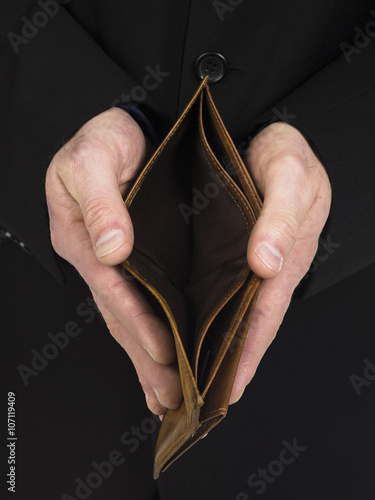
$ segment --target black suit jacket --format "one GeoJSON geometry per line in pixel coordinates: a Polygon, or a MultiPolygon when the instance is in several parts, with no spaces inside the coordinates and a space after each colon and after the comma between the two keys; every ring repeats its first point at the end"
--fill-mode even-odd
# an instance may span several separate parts
{"type": "Polygon", "coordinates": [[[138,101],[148,114],[161,137],[183,109],[199,82],[195,61],[204,52],[219,52],[226,58],[228,69],[223,79],[211,87],[213,96],[230,132],[241,147],[261,124],[276,119],[286,119],[301,130],[321,157],[330,177],[333,188],[333,206],[317,258],[304,285],[306,294],[312,294],[374,262],[375,150],[375,9],[371,0],[317,0],[313,2],[290,0],[227,0],[223,2],[202,0],[63,0],[59,5],[53,0],[2,0],[0,7],[0,114],[1,118],[0,141],[1,174],[0,187],[0,225],[25,243],[37,259],[59,280],[63,280],[59,259],[51,247],[44,191],[45,172],[52,157],[73,132],[89,119],[120,101],[138,101]]]}

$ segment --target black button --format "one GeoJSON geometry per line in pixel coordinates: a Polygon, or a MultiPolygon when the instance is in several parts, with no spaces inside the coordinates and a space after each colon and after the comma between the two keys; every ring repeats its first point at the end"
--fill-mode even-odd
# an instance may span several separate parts
{"type": "Polygon", "coordinates": [[[208,81],[209,83],[213,83],[217,82],[222,79],[225,74],[226,70],[226,60],[221,54],[217,53],[205,53],[198,57],[196,64],[196,69],[200,78],[202,79],[208,75],[209,76],[208,81]]]}

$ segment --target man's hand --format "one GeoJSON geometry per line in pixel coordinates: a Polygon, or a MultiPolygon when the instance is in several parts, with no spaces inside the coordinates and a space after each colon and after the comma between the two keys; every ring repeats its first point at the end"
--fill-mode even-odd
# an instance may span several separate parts
{"type": "Polygon", "coordinates": [[[274,338],[288,307],[294,290],[308,270],[317,250],[319,236],[328,217],[331,200],[331,189],[326,171],[301,133],[293,127],[285,123],[274,123],[258,134],[251,143],[245,157],[245,162],[259,190],[265,198],[261,214],[252,231],[248,247],[248,261],[251,268],[257,275],[265,279],[261,286],[258,299],[240,362],[230,400],[231,405],[239,400],[246,386],[252,379],[262,357],[274,338]]]}
{"type": "Polygon", "coordinates": [[[146,301],[122,269],[114,266],[128,258],[133,246],[133,230],[131,221],[122,199],[129,190],[146,157],[146,141],[138,124],[124,111],[118,108],[112,108],[87,122],[75,135],[54,157],[48,169],[46,179],[46,194],[49,213],[52,244],[57,253],[72,264],[79,272],[88,285],[112,335],[126,351],[134,364],[150,410],[156,414],[163,414],[167,408],[178,408],[182,397],[173,338],[169,331],[153,313],[146,301]]]}
{"type": "MultiPolygon", "coordinates": [[[[147,156],[146,141],[139,126],[125,111],[113,108],[88,121],[55,156],[48,169],[46,179],[46,194],[50,219],[51,239],[56,252],[76,268],[87,283],[112,335],[126,351],[134,364],[150,410],[156,414],[163,414],[167,408],[178,408],[182,397],[173,339],[169,331],[155,315],[137,288],[120,267],[114,267],[129,256],[133,246],[133,230],[130,218],[123,201],[147,156]]],[[[263,355],[275,336],[287,309],[294,289],[307,271],[317,250],[318,238],[328,216],[331,198],[331,190],[326,172],[302,135],[294,128],[284,123],[276,123],[263,130],[252,142],[246,155],[245,161],[264,199],[263,209],[250,237],[248,251],[249,265],[255,273],[264,278],[232,392],[230,403],[237,401],[252,378],[263,355]]]]}

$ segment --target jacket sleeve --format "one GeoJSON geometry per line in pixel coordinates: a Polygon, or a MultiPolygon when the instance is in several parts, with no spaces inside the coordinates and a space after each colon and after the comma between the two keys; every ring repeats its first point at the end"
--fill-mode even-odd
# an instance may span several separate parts
{"type": "MultiPolygon", "coordinates": [[[[66,1],[43,0],[38,2],[30,0],[2,0],[0,8],[0,144],[1,166],[0,197],[0,226],[23,242],[40,263],[61,282],[63,277],[59,267],[59,259],[53,250],[50,241],[44,186],[45,173],[51,159],[67,138],[88,120],[119,101],[119,96],[130,94],[136,84],[128,74],[114,62],[69,13],[65,7],[66,1]]],[[[148,116],[159,115],[148,98],[142,104],[149,111],[148,116]]]]}
{"type": "Polygon", "coordinates": [[[302,132],[326,168],[332,185],[333,198],[330,216],[321,237],[318,251],[309,272],[299,288],[301,296],[306,297],[334,284],[373,263],[375,258],[375,39],[368,37],[367,44],[362,43],[362,49],[357,45],[344,44],[342,54],[257,119],[248,134],[251,138],[265,124],[275,121],[287,121],[302,132]]]}

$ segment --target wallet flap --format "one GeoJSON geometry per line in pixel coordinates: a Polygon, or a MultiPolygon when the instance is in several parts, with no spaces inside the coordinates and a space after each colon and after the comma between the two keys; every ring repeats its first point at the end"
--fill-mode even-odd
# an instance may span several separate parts
{"type": "MultiPolygon", "coordinates": [[[[204,90],[207,106],[209,110],[209,115],[212,121],[213,126],[209,129],[218,135],[220,140],[214,142],[221,142],[225,149],[222,160],[224,165],[228,162],[229,166],[233,169],[235,174],[238,178],[243,191],[253,211],[254,221],[258,218],[262,207],[262,202],[252,179],[232,139],[227,131],[214,103],[208,85],[203,88],[204,90]]],[[[210,144],[213,145],[214,141],[210,141],[210,144]]]]}

